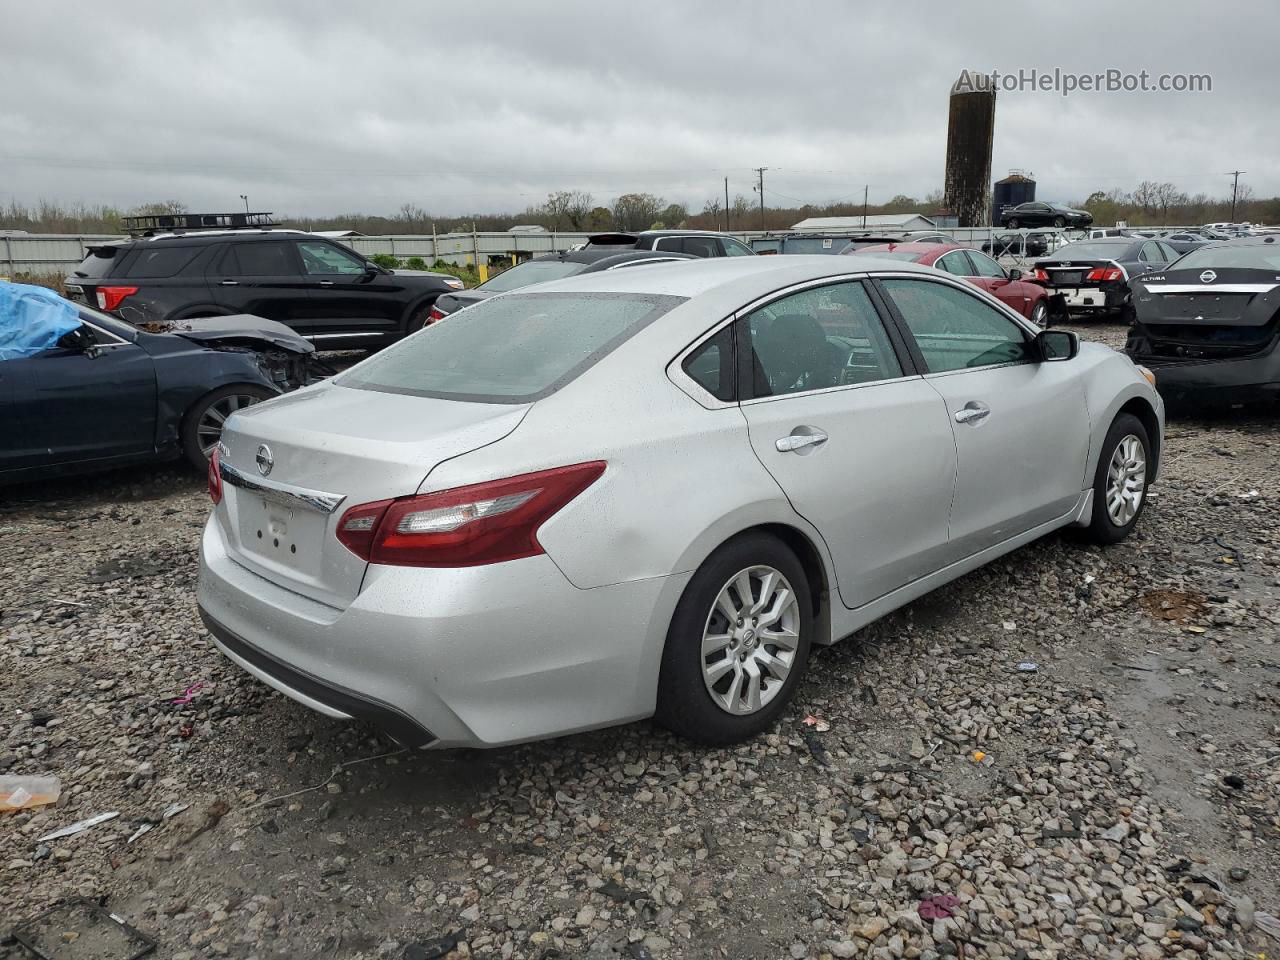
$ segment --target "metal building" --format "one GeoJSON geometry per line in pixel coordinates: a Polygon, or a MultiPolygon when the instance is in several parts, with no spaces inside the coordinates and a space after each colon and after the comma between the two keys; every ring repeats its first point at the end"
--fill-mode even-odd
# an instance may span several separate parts
{"type": "Polygon", "coordinates": [[[1036,183],[1029,173],[1017,169],[1009,171],[1009,175],[994,184],[992,199],[991,223],[999,223],[999,213],[1005,206],[1014,206],[1035,200],[1036,183]]]}
{"type": "Polygon", "coordinates": [[[957,216],[959,227],[982,226],[987,221],[990,208],[991,163],[994,131],[995,89],[984,75],[976,71],[965,71],[953,86],[950,99],[944,190],[946,207],[957,216]]]}

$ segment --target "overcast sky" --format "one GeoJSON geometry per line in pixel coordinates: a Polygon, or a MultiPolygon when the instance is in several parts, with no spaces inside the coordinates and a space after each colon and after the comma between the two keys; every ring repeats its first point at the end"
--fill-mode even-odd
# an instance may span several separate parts
{"type": "Polygon", "coordinates": [[[1035,171],[1041,200],[1079,200],[1095,189],[1130,188],[1140,179],[1170,180],[1189,193],[1229,194],[1227,171],[1239,168],[1257,196],[1280,194],[1280,137],[1275,40],[1280,33],[1280,5],[1273,0],[1204,2],[1025,4],[733,2],[367,2],[65,2],[5,0],[0,23],[0,203],[46,199],[122,205],[174,198],[200,210],[237,209],[244,193],[254,208],[295,215],[360,211],[391,215],[406,201],[440,215],[524,209],[556,189],[584,189],[605,205],[622,192],[648,191],[698,210],[724,188],[752,197],[753,167],[765,166],[765,200],[787,205],[860,198],[867,183],[873,203],[900,193],[921,197],[942,185],[949,88],[962,69],[1211,73],[1211,94],[1000,93],[997,106],[993,174],[1017,167],[1035,171]]]}

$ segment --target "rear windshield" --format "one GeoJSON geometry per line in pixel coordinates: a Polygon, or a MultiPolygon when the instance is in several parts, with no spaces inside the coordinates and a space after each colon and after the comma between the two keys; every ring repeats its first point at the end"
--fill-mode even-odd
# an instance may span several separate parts
{"type": "Polygon", "coordinates": [[[1052,259],[1061,260],[1100,259],[1114,259],[1121,256],[1129,247],[1129,243],[1101,243],[1080,242],[1067,245],[1058,249],[1052,259]]]}
{"type": "Polygon", "coordinates": [[[879,251],[869,248],[864,248],[856,252],[860,254],[864,254],[868,257],[879,259],[886,259],[908,261],[913,261],[921,255],[919,252],[903,251],[879,251]]]}
{"type": "Polygon", "coordinates": [[[512,267],[478,287],[492,293],[500,293],[537,283],[558,279],[574,275],[582,271],[588,264],[553,260],[551,261],[531,261],[512,267]]]}
{"type": "Polygon", "coordinates": [[[118,264],[117,255],[120,251],[119,247],[112,246],[91,247],[87,256],[74,272],[75,276],[85,278],[97,278],[110,276],[114,267],[118,264]]]}
{"type": "Polygon", "coordinates": [[[200,248],[195,246],[165,246],[148,249],[142,249],[134,258],[127,273],[130,278],[165,278],[174,276],[192,260],[200,248]]]}
{"type": "Polygon", "coordinates": [[[625,293],[517,293],[482,301],[382,351],[336,378],[334,382],[346,387],[473,402],[522,403],[544,398],[567,384],[658,317],[684,301],[679,297],[625,293]]]}
{"type": "Polygon", "coordinates": [[[1280,242],[1272,243],[1239,245],[1230,243],[1194,250],[1177,261],[1176,266],[1177,270],[1210,268],[1223,269],[1257,269],[1271,271],[1280,270],[1280,242]]]}

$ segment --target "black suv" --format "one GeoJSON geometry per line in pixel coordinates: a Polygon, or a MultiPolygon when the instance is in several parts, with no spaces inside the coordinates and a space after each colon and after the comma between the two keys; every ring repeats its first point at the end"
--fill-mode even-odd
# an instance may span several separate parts
{"type": "Polygon", "coordinates": [[[66,296],[142,327],[201,317],[250,314],[284,323],[323,349],[382,347],[421,327],[437,297],[445,292],[462,289],[462,282],[450,276],[431,272],[384,269],[323,236],[244,221],[256,215],[235,214],[234,225],[222,225],[231,215],[186,215],[158,218],[127,218],[126,228],[145,235],[90,247],[86,258],[65,281],[66,296]],[[198,229],[202,222],[214,222],[213,228],[198,229]]]}
{"type": "Polygon", "coordinates": [[[671,253],[682,253],[693,257],[706,258],[729,256],[748,256],[756,254],[750,247],[735,238],[713,231],[677,230],[649,230],[636,233],[604,233],[590,236],[585,245],[589,248],[601,247],[623,249],[650,250],[671,253]]]}

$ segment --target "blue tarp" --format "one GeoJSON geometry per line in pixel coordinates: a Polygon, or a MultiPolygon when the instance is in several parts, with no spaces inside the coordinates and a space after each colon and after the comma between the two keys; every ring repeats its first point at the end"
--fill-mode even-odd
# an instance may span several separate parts
{"type": "Polygon", "coordinates": [[[0,361],[28,357],[54,346],[61,336],[81,326],[77,309],[69,302],[45,287],[0,281],[0,361]]]}

